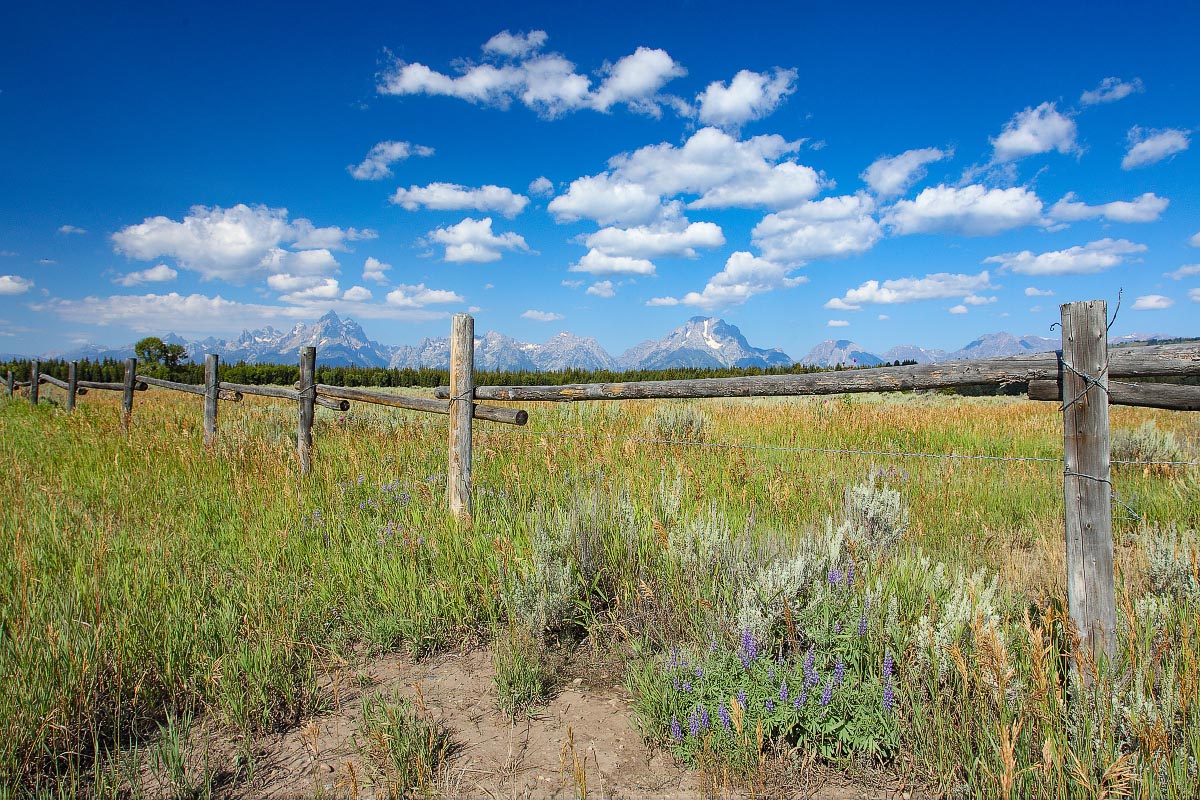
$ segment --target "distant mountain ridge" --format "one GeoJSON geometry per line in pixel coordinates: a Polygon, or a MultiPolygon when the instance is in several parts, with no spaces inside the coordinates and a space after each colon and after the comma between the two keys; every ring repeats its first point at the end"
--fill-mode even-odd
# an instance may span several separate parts
{"type": "MultiPolygon", "coordinates": [[[[676,368],[789,367],[794,361],[779,348],[764,349],[751,345],[737,327],[715,317],[693,317],[659,339],[645,340],[615,358],[593,338],[562,331],[541,344],[525,342],[492,330],[476,337],[476,368],[489,371],[626,370],[655,370],[676,368]]],[[[269,326],[224,340],[211,337],[191,342],[171,333],[162,338],[168,343],[183,345],[189,358],[200,362],[207,353],[216,353],[226,362],[295,364],[300,347],[317,346],[319,363],[334,366],[405,368],[449,368],[449,338],[427,337],[415,345],[385,345],[370,339],[357,322],[330,312],[311,324],[301,322],[284,332],[269,326]]],[[[819,366],[867,366],[910,360],[924,364],[952,360],[999,357],[1058,349],[1059,340],[1029,335],[1020,337],[1003,332],[983,335],[955,352],[899,344],[878,356],[849,340],[827,340],[816,345],[798,363],[819,366]]],[[[133,354],[133,344],[113,349],[88,343],[70,351],[48,353],[43,357],[69,360],[110,358],[120,360],[133,354]]],[[[1132,334],[1110,340],[1117,343],[1164,337],[1132,334]]]]}

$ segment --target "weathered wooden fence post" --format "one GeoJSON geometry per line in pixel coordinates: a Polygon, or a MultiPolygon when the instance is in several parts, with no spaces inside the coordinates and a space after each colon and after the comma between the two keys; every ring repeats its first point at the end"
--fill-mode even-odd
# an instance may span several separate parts
{"type": "Polygon", "coordinates": [[[1108,363],[1106,302],[1097,300],[1064,304],[1060,307],[1062,331],[1062,390],[1064,429],[1064,483],[1066,558],[1069,612],[1084,646],[1094,658],[1116,656],[1115,588],[1111,509],[1112,496],[1108,388],[1108,363]]]}
{"type": "Polygon", "coordinates": [[[6,385],[9,398],[14,395],[15,389],[15,379],[12,371],[8,369],[6,376],[6,385]]]}
{"type": "Polygon", "coordinates": [[[131,419],[136,378],[137,357],[126,358],[125,365],[122,404],[120,417],[122,432],[128,432],[131,419]]]}
{"type": "Polygon", "coordinates": [[[40,364],[38,360],[32,360],[30,363],[30,391],[29,395],[30,403],[36,406],[39,400],[40,364]]]}
{"type": "Polygon", "coordinates": [[[315,370],[316,348],[310,346],[301,348],[300,358],[299,395],[299,416],[297,438],[297,447],[301,474],[306,475],[311,472],[312,452],[313,445],[312,430],[316,392],[315,370]]]}
{"type": "Polygon", "coordinates": [[[205,447],[210,447],[216,442],[216,421],[219,391],[219,379],[218,374],[219,358],[218,354],[207,354],[205,360],[204,383],[204,400],[203,439],[205,447]]]}
{"type": "Polygon", "coordinates": [[[68,413],[72,412],[75,407],[77,391],[77,361],[71,361],[68,366],[67,391],[66,404],[65,408],[68,413]]]}
{"type": "Polygon", "coordinates": [[[474,354],[474,320],[469,314],[460,313],[453,315],[450,342],[450,365],[449,388],[450,398],[448,484],[448,503],[451,514],[470,523],[473,510],[471,486],[472,448],[472,425],[474,398],[473,358],[474,354]]]}

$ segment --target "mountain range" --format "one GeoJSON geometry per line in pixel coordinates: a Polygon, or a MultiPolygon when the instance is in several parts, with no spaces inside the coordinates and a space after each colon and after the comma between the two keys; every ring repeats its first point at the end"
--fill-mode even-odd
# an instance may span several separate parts
{"type": "MultiPolygon", "coordinates": [[[[789,367],[794,361],[779,348],[767,349],[751,346],[737,327],[717,318],[696,316],[661,338],[644,341],[614,358],[595,339],[561,331],[542,344],[524,342],[491,330],[475,338],[476,369],[501,371],[610,370],[649,370],[685,367],[708,368],[735,367],[789,367]]],[[[313,323],[298,323],[286,333],[271,327],[246,332],[225,341],[213,337],[190,341],[170,333],[162,339],[167,343],[183,345],[189,359],[200,362],[207,353],[216,353],[227,363],[295,363],[301,346],[317,346],[319,362],[326,365],[401,368],[448,368],[450,340],[446,337],[423,338],[417,345],[385,345],[370,339],[357,322],[330,312],[313,323]]],[[[1056,350],[1059,340],[1035,336],[1017,336],[1003,332],[982,336],[953,352],[900,344],[877,356],[849,340],[827,340],[813,347],[798,363],[820,366],[868,366],[907,360],[923,363],[1004,356],[1056,350]]],[[[133,354],[133,345],[113,349],[87,344],[70,351],[47,353],[45,358],[78,359],[122,359],[133,354]]],[[[1135,334],[1110,341],[1136,341],[1159,337],[1135,334]]]]}

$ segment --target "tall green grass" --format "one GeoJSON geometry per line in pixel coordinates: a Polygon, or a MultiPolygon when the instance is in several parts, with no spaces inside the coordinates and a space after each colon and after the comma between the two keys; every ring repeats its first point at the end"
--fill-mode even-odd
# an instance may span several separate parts
{"type": "MultiPolygon", "coordinates": [[[[701,535],[687,525],[719,510],[723,535],[761,553],[778,553],[840,512],[846,488],[870,476],[899,490],[911,510],[905,544],[954,569],[991,568],[1012,591],[1010,624],[1018,624],[1017,607],[1062,596],[1061,464],[929,459],[809,452],[804,448],[1060,457],[1062,419],[1053,407],[1007,398],[916,397],[721,401],[704,403],[704,442],[686,446],[643,442],[671,403],[645,402],[532,407],[528,430],[479,423],[475,438],[475,525],[462,527],[445,514],[445,418],[356,407],[353,414],[318,413],[314,473],[301,479],[295,464],[295,408],[254,399],[220,406],[218,446],[207,453],[200,442],[200,407],[195,398],[160,392],[139,395],[129,436],[119,432],[116,398],[96,391],[69,416],[51,404],[0,399],[0,635],[0,793],[84,793],[113,759],[146,743],[173,714],[203,710],[232,730],[250,735],[288,726],[323,706],[317,678],[325,668],[358,651],[405,649],[416,656],[506,626],[505,582],[531,560],[533,532],[549,523],[589,539],[594,567],[579,572],[588,585],[572,613],[581,636],[603,631],[639,658],[653,659],[666,642],[688,636],[707,642],[723,587],[713,578],[697,583],[690,568],[662,557],[676,537],[701,535]],[[626,529],[621,537],[599,535],[613,526],[626,529]]],[[[1117,518],[1118,542],[1129,543],[1145,523],[1195,528],[1200,522],[1195,471],[1116,469],[1115,487],[1141,519],[1117,518]]],[[[978,741],[962,739],[961,708],[931,704],[905,728],[927,774],[951,774],[966,747],[983,747],[1001,734],[978,723],[978,741]]],[[[1179,414],[1113,408],[1113,425],[1132,430],[1151,420],[1187,444],[1197,430],[1179,414]]],[[[920,593],[900,582],[886,591],[920,593]]]]}

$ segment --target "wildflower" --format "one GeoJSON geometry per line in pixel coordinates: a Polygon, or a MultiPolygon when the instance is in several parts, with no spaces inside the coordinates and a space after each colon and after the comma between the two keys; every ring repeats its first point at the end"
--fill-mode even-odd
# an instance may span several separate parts
{"type": "Polygon", "coordinates": [[[773,712],[775,708],[775,704],[771,699],[767,699],[764,703],[765,708],[768,713],[773,712]]]}
{"type": "Polygon", "coordinates": [[[810,648],[806,656],[802,666],[806,684],[817,685],[819,682],[819,677],[814,669],[815,657],[815,649],[810,648]]]}
{"type": "Polygon", "coordinates": [[[842,578],[842,572],[835,567],[831,567],[828,574],[828,581],[831,586],[835,586],[841,582],[842,578]]]}
{"type": "Polygon", "coordinates": [[[776,674],[774,665],[768,668],[768,677],[771,682],[775,681],[776,674]]]}
{"type": "Polygon", "coordinates": [[[845,583],[847,587],[852,586],[855,569],[855,566],[853,560],[851,560],[848,566],[845,577],[845,583]]]}
{"type": "Polygon", "coordinates": [[[668,669],[674,669],[680,665],[679,657],[679,652],[678,648],[672,647],[669,652],[668,669]]]}
{"type": "Polygon", "coordinates": [[[743,633],[740,656],[744,667],[748,669],[750,662],[756,660],[758,653],[757,648],[757,644],[754,639],[753,632],[747,628],[743,633]]]}
{"type": "Polygon", "coordinates": [[[841,623],[835,621],[833,625],[833,629],[835,634],[840,634],[842,630],[841,623]]]}
{"type": "Polygon", "coordinates": [[[694,709],[689,715],[689,734],[693,737],[698,737],[700,730],[700,718],[697,710],[694,709]]]}
{"type": "Polygon", "coordinates": [[[822,707],[826,707],[830,705],[834,686],[832,678],[826,684],[820,700],[820,704],[822,707]]]}
{"type": "Polygon", "coordinates": [[[864,614],[860,618],[858,625],[857,632],[860,637],[867,635],[867,621],[864,614]]]}
{"type": "Polygon", "coordinates": [[[706,706],[702,705],[699,708],[699,714],[700,726],[702,730],[707,730],[710,725],[710,717],[706,706]]]}
{"type": "Polygon", "coordinates": [[[796,710],[800,710],[807,699],[807,688],[802,687],[799,695],[796,696],[793,702],[793,705],[796,710]]]}
{"type": "Polygon", "coordinates": [[[885,712],[892,713],[894,708],[895,700],[894,692],[890,675],[886,680],[883,695],[883,705],[885,712]]]}
{"type": "Polygon", "coordinates": [[[747,698],[746,694],[745,689],[739,689],[737,696],[737,701],[740,708],[745,709],[747,706],[747,698]]]}
{"type": "Polygon", "coordinates": [[[839,686],[843,683],[845,676],[845,664],[843,658],[839,655],[837,658],[835,666],[834,677],[835,685],[839,686]]]}
{"type": "Polygon", "coordinates": [[[677,717],[673,715],[671,723],[671,737],[677,743],[682,742],[683,736],[680,723],[677,717]]]}
{"type": "Polygon", "coordinates": [[[719,652],[720,646],[718,641],[714,633],[711,638],[710,643],[710,652],[715,653],[719,652]]]}
{"type": "Polygon", "coordinates": [[[698,680],[704,677],[704,673],[701,666],[697,665],[695,671],[695,675],[698,680]]]}
{"type": "Polygon", "coordinates": [[[357,481],[357,485],[362,485],[365,481],[365,476],[361,474],[358,477],[357,481]]]}
{"type": "Polygon", "coordinates": [[[894,664],[893,657],[890,651],[885,656],[883,667],[883,674],[885,678],[890,678],[893,673],[894,664]]]}
{"type": "Polygon", "coordinates": [[[786,678],[781,684],[779,692],[779,697],[781,702],[786,702],[788,698],[788,688],[786,678]]]}
{"type": "Polygon", "coordinates": [[[685,680],[682,684],[683,691],[689,694],[692,690],[692,685],[689,680],[685,680]]]}
{"type": "Polygon", "coordinates": [[[722,701],[718,707],[718,711],[717,712],[722,728],[727,731],[731,728],[731,716],[723,701],[722,701]]]}
{"type": "Polygon", "coordinates": [[[682,684],[677,676],[673,681],[674,688],[676,692],[682,691],[682,684]]]}

